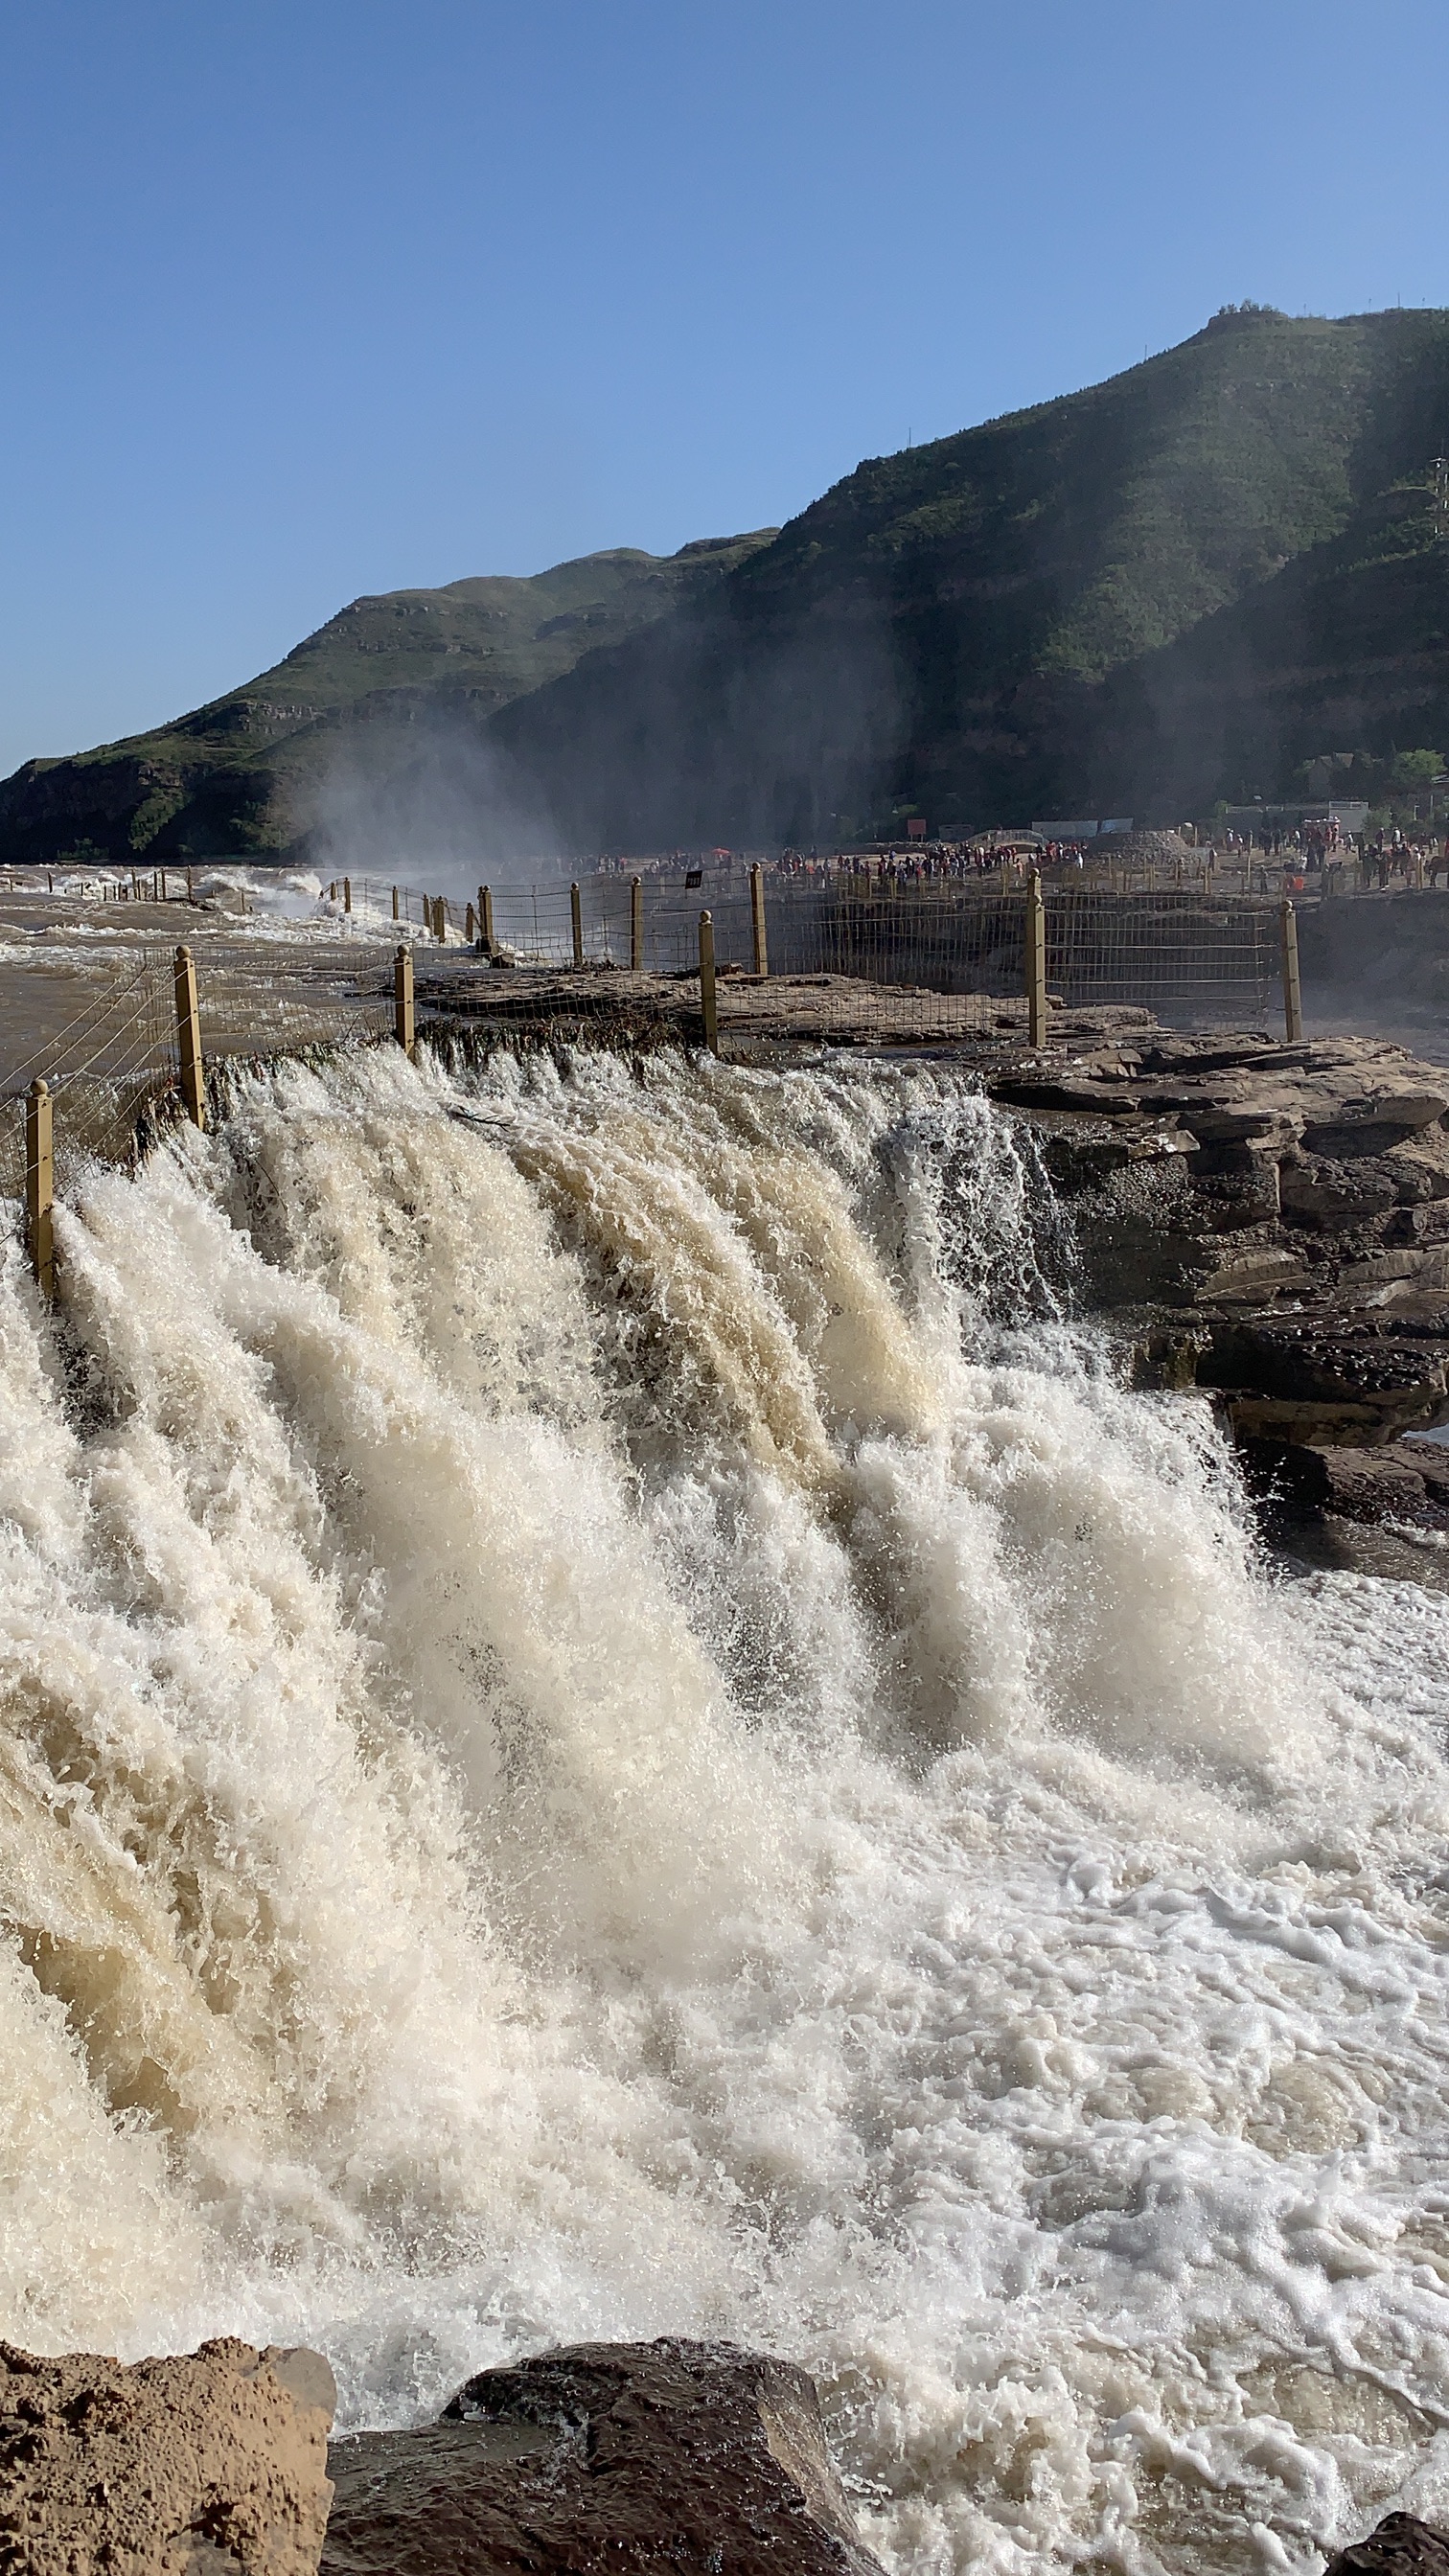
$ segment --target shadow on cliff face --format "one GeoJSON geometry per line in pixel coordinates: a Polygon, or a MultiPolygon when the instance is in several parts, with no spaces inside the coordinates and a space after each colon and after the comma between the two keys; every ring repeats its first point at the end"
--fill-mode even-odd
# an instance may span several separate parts
{"type": "Polygon", "coordinates": [[[911,734],[901,662],[887,614],[870,598],[824,604],[779,620],[760,602],[732,599],[666,619],[625,645],[588,654],[565,678],[502,711],[488,728],[513,795],[524,807],[546,798],[573,848],[649,851],[713,841],[740,847],[832,844],[856,825],[911,734]]]}

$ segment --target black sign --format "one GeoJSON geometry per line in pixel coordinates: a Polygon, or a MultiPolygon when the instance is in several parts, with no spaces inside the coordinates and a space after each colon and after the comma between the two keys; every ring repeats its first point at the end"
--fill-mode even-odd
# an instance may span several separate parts
{"type": "Polygon", "coordinates": [[[703,869],[695,868],[686,873],[685,884],[686,890],[698,888],[702,885],[703,869]]]}

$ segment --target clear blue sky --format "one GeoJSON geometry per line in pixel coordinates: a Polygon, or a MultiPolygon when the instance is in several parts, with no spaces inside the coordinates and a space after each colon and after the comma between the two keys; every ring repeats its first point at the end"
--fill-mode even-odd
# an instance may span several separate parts
{"type": "Polygon", "coordinates": [[[729,0],[232,0],[51,0],[7,12],[0,38],[4,517],[0,517],[0,770],[156,723],[253,675],[357,593],[543,565],[621,542],[655,549],[785,519],[860,460],[1103,377],[1194,331],[1220,303],[1253,297],[1298,313],[1449,302],[1440,105],[1449,68],[1449,13],[1439,0],[1200,0],[729,0]]]}

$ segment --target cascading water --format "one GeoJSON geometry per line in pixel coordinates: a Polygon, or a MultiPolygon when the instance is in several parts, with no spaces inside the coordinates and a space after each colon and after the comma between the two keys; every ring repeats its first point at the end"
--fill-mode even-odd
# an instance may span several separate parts
{"type": "Polygon", "coordinates": [[[98,1172],[59,1222],[67,1295],[53,1338],[14,1251],[1,1280],[0,1733],[0,2332],[30,2347],[182,2348],[218,2330],[325,2347],[352,2423],[410,2420],[491,2359],[560,2339],[686,2331],[771,2345],[814,2368],[873,2540],[907,2569],[1092,2557],[1123,2568],[1304,2565],[1391,2500],[1449,2512],[1449,2202],[1444,1602],[1348,1576],[1274,1589],[1257,1569],[1228,1464],[1200,1407],[1128,1395],[1056,1304],[1064,1252],[1010,1128],[943,1073],[917,1068],[798,1072],[509,1062],[466,1082],[385,1054],[249,1085],[216,1137],[183,1136],[132,1179],[98,1172]]]}

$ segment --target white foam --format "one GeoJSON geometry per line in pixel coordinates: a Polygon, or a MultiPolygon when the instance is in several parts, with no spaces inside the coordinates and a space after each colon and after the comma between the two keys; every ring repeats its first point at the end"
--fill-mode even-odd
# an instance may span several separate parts
{"type": "Polygon", "coordinates": [[[0,1640],[8,1715],[0,1764],[1,2026],[11,2080],[0,2119],[0,2331],[41,2348],[98,2340],[134,2352],[223,2330],[320,2341],[338,2364],[348,2421],[403,2421],[494,2357],[582,2333],[729,2332],[810,2362],[879,2545],[913,2568],[1099,2554],[1122,2566],[1302,2564],[1397,2496],[1443,2511],[1449,2196],[1444,2184],[1444,1601],[1417,1588],[1324,1577],[1280,1593],[1257,1571],[1230,1472],[1200,1407],[1134,1397],[1061,1321],[1038,1186],[1000,1121],[929,1069],[777,1075],[658,1064],[509,1062],[465,1086],[386,1054],[252,1085],[218,1138],[185,1137],[133,1181],[99,1173],[61,1220],[67,1344],[56,1350],[15,1258],[0,1279],[0,1640]]]}

